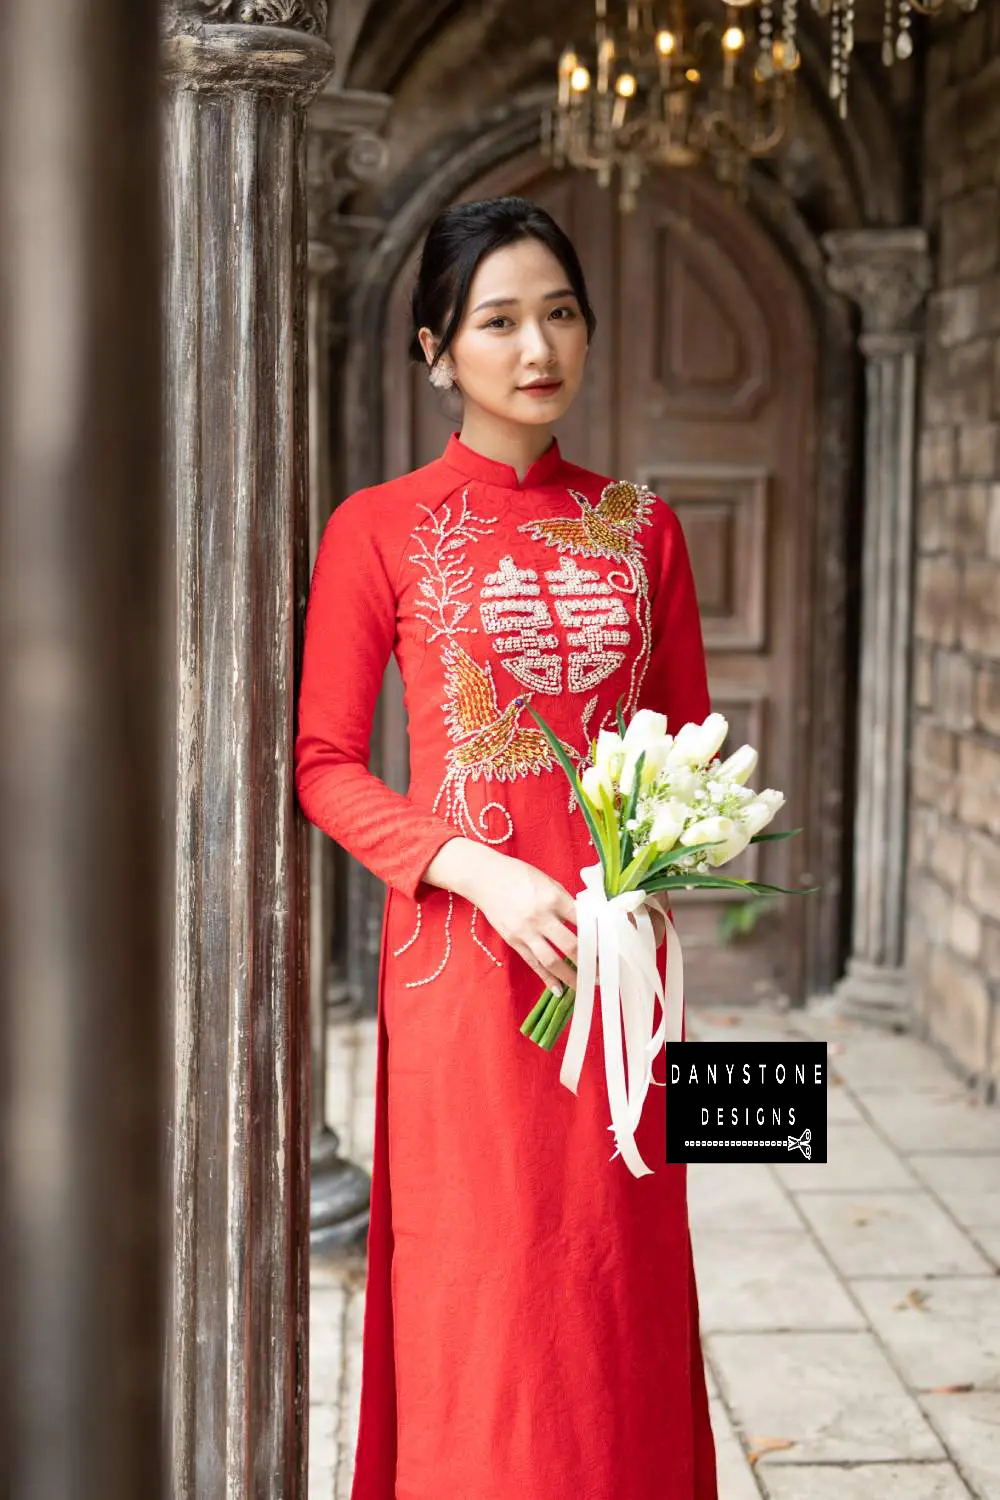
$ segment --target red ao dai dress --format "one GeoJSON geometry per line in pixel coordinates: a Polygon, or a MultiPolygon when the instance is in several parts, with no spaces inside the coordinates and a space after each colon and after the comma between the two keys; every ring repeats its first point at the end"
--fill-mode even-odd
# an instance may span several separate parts
{"type": "Polygon", "coordinates": [[[333,514],[320,543],[309,599],[296,747],[296,786],[305,814],[387,884],[379,978],[375,1138],[359,1432],[352,1500],[718,1500],[686,1202],[686,1167],[666,1164],[663,1091],[650,1089],[635,1140],[653,1174],[636,1179],[614,1152],[597,1005],[577,1096],[558,1082],[565,1035],[548,1054],[518,1030],[541,991],[538,977],[470,902],[420,879],[437,848],[459,833],[540,867],[576,894],[582,867],[597,859],[564,773],[525,706],[530,701],[582,764],[600,728],[613,728],[620,695],[626,720],[640,706],[666,712],[671,731],[710,712],[701,629],[687,547],[674,511],[642,486],[611,480],[564,460],[555,441],[523,476],[451,437],[442,456],[412,473],[351,495],[333,514]],[[368,772],[372,714],[390,651],[400,666],[409,721],[411,782],[405,797],[368,772]]]}

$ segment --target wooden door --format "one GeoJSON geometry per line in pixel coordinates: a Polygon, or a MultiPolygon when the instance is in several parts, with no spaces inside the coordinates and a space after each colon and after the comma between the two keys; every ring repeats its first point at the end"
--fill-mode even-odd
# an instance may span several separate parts
{"type": "MultiPolygon", "coordinates": [[[[567,228],[581,256],[599,320],[584,388],[557,432],[565,456],[608,474],[646,482],[679,512],[690,548],[703,622],[713,706],[731,722],[727,752],[748,740],[762,752],[752,785],[781,787],[789,801],[774,827],[802,827],[807,801],[805,733],[810,711],[809,649],[816,357],[808,309],[794,277],[762,230],[708,182],[686,172],[656,174],[646,181],[636,213],[620,219],[613,199],[587,175],[543,172],[535,162],[509,165],[462,195],[470,199],[514,190],[543,204],[567,228]]],[[[678,898],[675,911],[689,961],[687,993],[695,1001],[737,1004],[781,993],[801,999],[804,965],[804,898],[785,898],[737,940],[720,941],[718,924],[734,901],[723,892],[695,898],[692,892],[678,898]]],[[[415,260],[398,279],[390,301],[386,358],[386,475],[399,474],[439,454],[454,424],[421,368],[405,365],[409,296],[415,260]]],[[[405,716],[394,662],[383,694],[381,765],[394,786],[406,786],[405,716]]],[[[751,849],[726,870],[791,886],[801,882],[801,839],[751,849]]]]}

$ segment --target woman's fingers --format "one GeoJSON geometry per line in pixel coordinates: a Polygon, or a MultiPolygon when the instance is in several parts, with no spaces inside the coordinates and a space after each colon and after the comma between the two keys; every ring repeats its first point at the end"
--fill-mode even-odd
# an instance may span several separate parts
{"type": "Polygon", "coordinates": [[[550,977],[547,981],[554,990],[557,986],[575,988],[576,980],[576,971],[563,955],[542,935],[538,933],[531,944],[535,958],[541,963],[550,977]]]}

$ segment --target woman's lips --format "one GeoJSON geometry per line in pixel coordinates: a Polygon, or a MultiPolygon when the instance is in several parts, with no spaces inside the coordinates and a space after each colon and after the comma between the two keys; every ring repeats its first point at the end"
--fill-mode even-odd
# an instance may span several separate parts
{"type": "Polygon", "coordinates": [[[561,387],[562,380],[518,388],[525,394],[538,397],[551,395],[561,387]]]}

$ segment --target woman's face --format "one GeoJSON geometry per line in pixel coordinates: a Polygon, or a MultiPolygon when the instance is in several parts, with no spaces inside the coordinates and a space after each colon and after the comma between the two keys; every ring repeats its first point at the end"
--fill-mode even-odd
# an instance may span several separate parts
{"type": "MultiPolygon", "coordinates": [[[[473,277],[461,326],[443,360],[451,364],[468,413],[470,402],[492,417],[508,422],[535,425],[552,424],[568,409],[581,383],[588,349],[587,325],[561,262],[538,240],[530,237],[493,251],[482,259],[473,277]]],[[[432,353],[436,342],[429,337],[423,346],[432,353]]]]}

